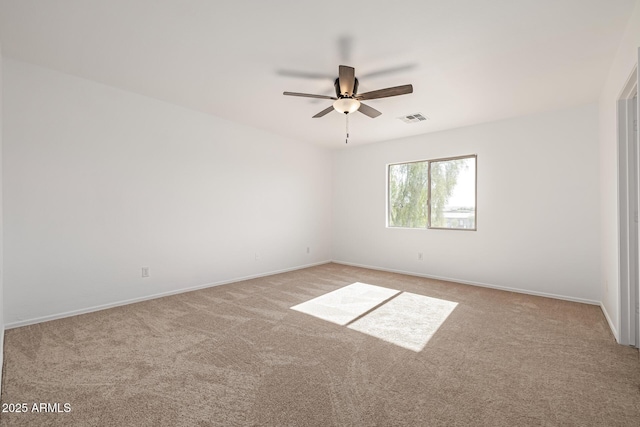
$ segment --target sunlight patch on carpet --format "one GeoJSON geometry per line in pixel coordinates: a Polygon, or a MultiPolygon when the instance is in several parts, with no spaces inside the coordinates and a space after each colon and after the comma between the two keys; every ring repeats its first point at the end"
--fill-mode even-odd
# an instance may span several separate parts
{"type": "Polygon", "coordinates": [[[327,321],[341,325],[345,325],[357,318],[388,299],[399,293],[401,291],[357,282],[352,284],[320,296],[308,301],[292,307],[291,309],[320,318],[327,321]]]}
{"type": "Polygon", "coordinates": [[[456,307],[459,303],[357,282],[292,307],[292,309],[340,325],[416,352],[420,352],[456,307]]]}
{"type": "Polygon", "coordinates": [[[421,351],[427,343],[459,303],[411,293],[404,292],[365,316],[350,324],[348,328],[373,336],[388,342],[416,352],[421,351]]]}

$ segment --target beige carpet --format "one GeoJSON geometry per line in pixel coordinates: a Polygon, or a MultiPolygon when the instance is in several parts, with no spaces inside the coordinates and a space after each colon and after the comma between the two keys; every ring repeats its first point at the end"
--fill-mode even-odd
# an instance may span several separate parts
{"type": "Polygon", "coordinates": [[[1,413],[0,426],[465,426],[469,425],[488,426],[638,426],[640,422],[640,364],[637,350],[616,344],[599,307],[331,264],[295,271],[6,331],[2,404],[27,403],[28,413],[1,413]],[[393,300],[348,325],[340,325],[290,308],[357,282],[398,290],[415,302],[420,296],[456,303],[418,352],[349,326],[365,321],[381,329],[376,319],[395,314],[393,300]],[[47,403],[63,412],[32,412],[33,404],[47,403]],[[64,413],[66,402],[72,411],[64,413]]]}

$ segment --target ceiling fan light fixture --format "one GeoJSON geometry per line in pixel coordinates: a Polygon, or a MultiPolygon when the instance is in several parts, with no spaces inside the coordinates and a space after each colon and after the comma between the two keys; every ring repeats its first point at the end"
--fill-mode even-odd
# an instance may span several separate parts
{"type": "Polygon", "coordinates": [[[352,98],[340,98],[333,103],[333,108],[337,111],[341,113],[345,113],[346,114],[356,112],[360,107],[361,102],[356,99],[352,98]]]}

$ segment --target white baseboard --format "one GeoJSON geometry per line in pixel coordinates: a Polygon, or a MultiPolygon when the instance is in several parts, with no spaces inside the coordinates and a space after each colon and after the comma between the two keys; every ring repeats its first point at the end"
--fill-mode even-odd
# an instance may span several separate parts
{"type": "Polygon", "coordinates": [[[54,320],[88,313],[130,304],[144,301],[183,293],[211,287],[233,283],[251,279],[273,275],[302,269],[324,264],[331,263],[327,260],[314,263],[262,273],[225,280],[172,291],[164,292],[126,300],[70,311],[31,319],[21,320],[9,323],[5,325],[5,329],[11,329],[54,320]]]}
{"type": "Polygon", "coordinates": [[[614,324],[603,303],[600,303],[600,307],[611,330],[616,342],[620,343],[620,340],[618,332],[614,325],[614,324]]]}
{"type": "Polygon", "coordinates": [[[333,260],[334,263],[375,270],[402,274],[457,283],[488,288],[512,292],[524,294],[551,298],[594,305],[601,305],[600,301],[585,299],[562,295],[512,288],[484,283],[445,277],[431,275],[407,271],[385,268],[342,261],[333,260]]]}

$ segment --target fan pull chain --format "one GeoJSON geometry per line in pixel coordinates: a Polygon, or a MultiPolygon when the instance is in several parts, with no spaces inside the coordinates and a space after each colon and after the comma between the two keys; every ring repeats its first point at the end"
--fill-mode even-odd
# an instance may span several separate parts
{"type": "Polygon", "coordinates": [[[348,142],[349,134],[349,114],[345,114],[346,116],[346,135],[345,144],[349,143],[348,142]]]}

